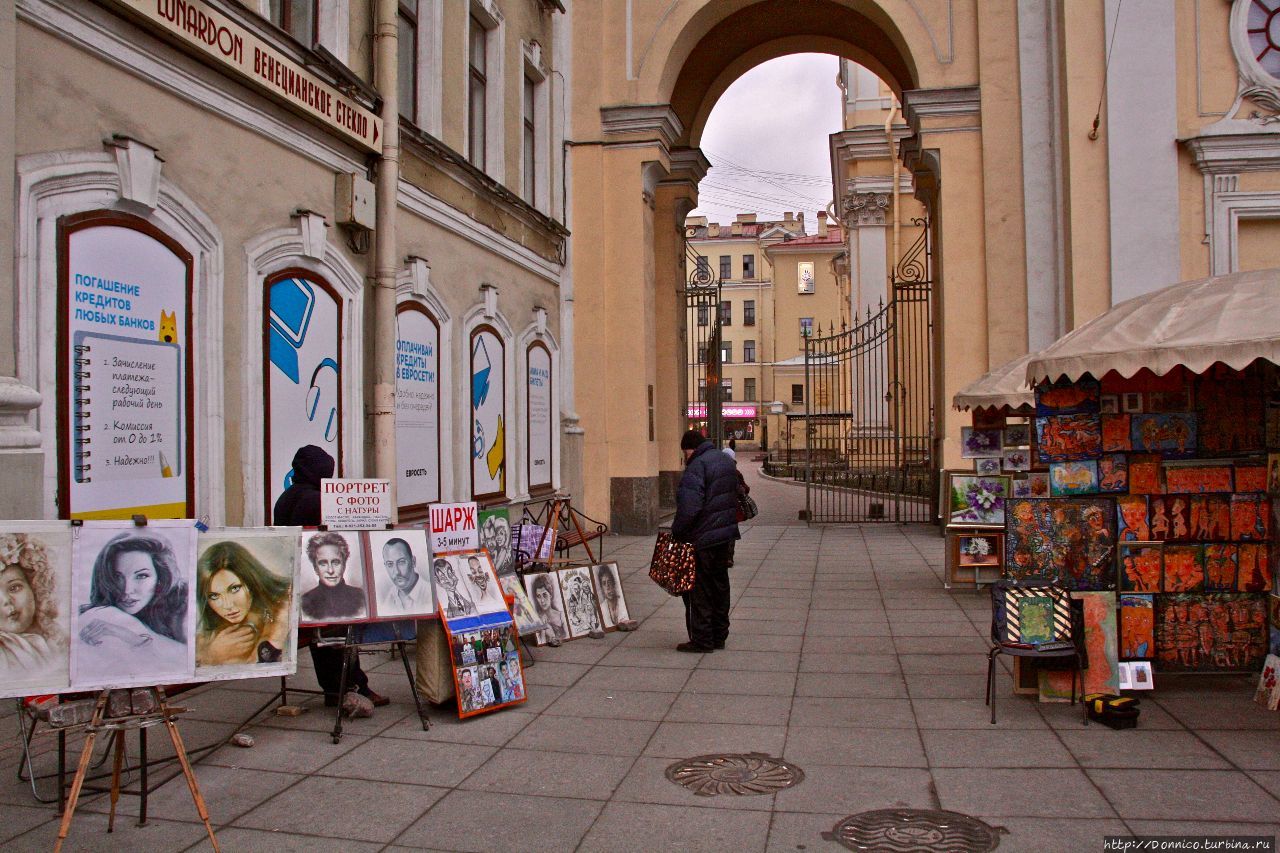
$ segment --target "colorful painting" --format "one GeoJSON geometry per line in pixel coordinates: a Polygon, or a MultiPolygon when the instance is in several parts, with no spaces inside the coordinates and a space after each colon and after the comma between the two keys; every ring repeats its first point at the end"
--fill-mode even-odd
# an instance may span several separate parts
{"type": "Polygon", "coordinates": [[[1011,472],[1024,472],[1029,471],[1031,464],[1030,450],[1026,448],[1017,448],[1013,449],[1006,449],[1003,454],[1003,470],[1011,472]]]}
{"type": "Polygon", "coordinates": [[[1189,538],[1199,541],[1226,540],[1231,538],[1232,516],[1230,499],[1226,496],[1197,495],[1190,497],[1189,538]]]}
{"type": "Polygon", "coordinates": [[[1159,541],[1178,541],[1190,538],[1190,508],[1193,498],[1178,496],[1151,496],[1147,499],[1150,509],[1149,514],[1150,538],[1159,541]]]}
{"type": "Polygon", "coordinates": [[[1032,491],[1031,480],[1026,477],[1015,477],[1012,482],[1012,496],[1016,498],[1028,498],[1033,497],[1032,491]]]}
{"type": "Polygon", "coordinates": [[[1165,458],[1183,458],[1195,455],[1197,444],[1197,415],[1190,413],[1154,413],[1130,415],[1130,439],[1132,449],[1139,452],[1158,453],[1165,458]]]}
{"type": "Polygon", "coordinates": [[[999,566],[1003,563],[1002,534],[975,534],[958,536],[957,555],[959,565],[968,567],[979,566],[999,566]]]}
{"type": "Polygon", "coordinates": [[[1050,470],[1051,495],[1055,497],[1090,494],[1098,492],[1098,472],[1096,459],[1077,462],[1051,463],[1050,470]]]}
{"type": "Polygon", "coordinates": [[[1105,493],[1123,493],[1128,491],[1128,469],[1127,458],[1125,454],[1105,454],[1098,461],[1098,490],[1105,493]]]}
{"type": "Polygon", "coordinates": [[[1156,597],[1156,653],[1163,672],[1225,671],[1257,671],[1266,654],[1266,606],[1261,596],[1237,594],[1179,594],[1156,597]]]}
{"type": "Polygon", "coordinates": [[[1271,512],[1270,501],[1266,496],[1251,494],[1238,494],[1232,496],[1230,502],[1231,526],[1231,539],[1238,541],[1266,541],[1269,537],[1271,512]]]}
{"type": "Polygon", "coordinates": [[[1133,447],[1130,436],[1131,424],[1130,415],[1120,414],[1113,414],[1101,416],[1101,449],[1106,452],[1128,451],[1133,447]]]}
{"type": "Polygon", "coordinates": [[[1254,700],[1269,710],[1274,711],[1280,708],[1280,657],[1274,654],[1270,654],[1266,658],[1255,694],[1254,700]]]}
{"type": "Polygon", "coordinates": [[[984,475],[999,475],[1002,471],[1002,457],[982,457],[974,460],[974,468],[976,473],[984,475]]]}
{"type": "MultiPolygon", "coordinates": [[[[1072,597],[1081,601],[1084,613],[1084,646],[1089,666],[1082,673],[1084,694],[1101,693],[1119,695],[1119,647],[1116,614],[1116,594],[1112,592],[1073,592],[1072,597]]],[[[1072,672],[1068,670],[1040,670],[1040,702],[1070,701],[1072,672]]]]}
{"type": "Polygon", "coordinates": [[[1122,542],[1117,545],[1119,572],[1119,589],[1127,592],[1154,593],[1162,591],[1163,557],[1163,550],[1160,543],[1144,542],[1122,542]]]}
{"type": "Polygon", "coordinates": [[[1005,448],[1016,447],[1029,447],[1031,440],[1031,428],[1030,424],[1024,423],[1008,424],[1004,430],[1003,444],[1005,448]]]}
{"type": "Polygon", "coordinates": [[[1017,578],[1042,577],[1055,579],[1069,589],[1084,590],[1108,590],[1116,588],[1113,558],[1115,506],[1111,499],[1093,498],[1011,499],[1006,530],[1006,575],[1017,578]]]}
{"type": "Polygon", "coordinates": [[[1213,543],[1204,546],[1204,589],[1209,592],[1235,592],[1238,567],[1239,549],[1235,544],[1213,543]]]}
{"type": "Polygon", "coordinates": [[[961,427],[961,458],[972,459],[987,457],[1000,457],[1003,449],[1003,431],[998,429],[991,429],[987,430],[968,427],[961,427]]]}
{"type": "Polygon", "coordinates": [[[1236,464],[1235,469],[1235,491],[1243,493],[1263,493],[1267,491],[1267,466],[1262,464],[1236,464]]]}
{"type": "Polygon", "coordinates": [[[1050,487],[1049,476],[1047,472],[1033,472],[1028,474],[1027,479],[1030,496],[1038,498],[1049,497],[1050,491],[1050,487]]]}
{"type": "Polygon", "coordinates": [[[481,509],[478,514],[478,539],[480,547],[486,549],[499,577],[514,573],[516,569],[515,552],[513,546],[513,533],[509,518],[509,511],[507,507],[481,509]]]}
{"type": "Polygon", "coordinates": [[[1116,498],[1116,504],[1118,516],[1117,541],[1121,542],[1144,541],[1161,538],[1152,536],[1148,520],[1148,499],[1143,496],[1126,495],[1116,498]]]}
{"type": "Polygon", "coordinates": [[[1033,645],[1052,641],[1055,637],[1053,617],[1054,607],[1053,598],[1047,594],[1038,596],[1025,596],[1015,600],[1018,626],[1018,642],[1033,645]]]}
{"type": "Polygon", "coordinates": [[[1128,489],[1131,494],[1162,494],[1164,490],[1162,483],[1162,467],[1159,457],[1142,456],[1144,457],[1130,456],[1128,460],[1128,489]]]}
{"type": "Polygon", "coordinates": [[[1197,465],[1193,466],[1171,465],[1165,470],[1165,491],[1170,494],[1229,493],[1233,491],[1233,470],[1231,465],[1197,465]]]}
{"type": "Polygon", "coordinates": [[[70,685],[69,656],[72,531],[67,522],[0,521],[0,641],[0,697],[35,695],[65,691],[70,685]]]}
{"type": "Polygon", "coordinates": [[[1273,587],[1268,567],[1269,546],[1265,544],[1243,543],[1238,546],[1238,561],[1239,569],[1236,589],[1241,592],[1257,593],[1271,591],[1273,587]]]}
{"type": "Polygon", "coordinates": [[[1075,382],[1065,381],[1053,384],[1042,384],[1035,389],[1036,407],[1036,415],[1066,415],[1080,413],[1097,413],[1099,406],[1099,384],[1093,380],[1080,380],[1075,382]]]}
{"type": "Polygon", "coordinates": [[[1122,594],[1120,598],[1120,657],[1126,659],[1144,659],[1154,657],[1154,627],[1155,623],[1154,596],[1148,595],[1122,594]]]}
{"type": "Polygon", "coordinates": [[[1091,414],[1075,414],[1058,416],[1040,417],[1036,418],[1037,449],[1038,457],[1042,462],[1083,460],[1098,456],[1102,448],[1099,416],[1091,414]]]}
{"type": "Polygon", "coordinates": [[[1006,476],[984,476],[952,473],[950,477],[949,524],[980,524],[1003,525],[1005,521],[1005,505],[1011,491],[1011,479],[1006,476]]]}
{"type": "Polygon", "coordinates": [[[1203,591],[1205,576],[1203,546],[1199,545],[1171,544],[1164,547],[1163,591],[1170,593],[1184,593],[1203,591]]]}

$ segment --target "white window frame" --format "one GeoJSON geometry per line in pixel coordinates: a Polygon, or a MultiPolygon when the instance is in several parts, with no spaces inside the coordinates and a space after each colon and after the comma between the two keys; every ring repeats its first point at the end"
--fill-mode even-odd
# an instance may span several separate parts
{"type": "MultiPolygon", "coordinates": [[[[524,76],[534,83],[533,129],[534,133],[534,198],[526,200],[538,210],[548,215],[551,211],[551,136],[550,132],[551,98],[550,71],[542,64],[541,47],[537,42],[522,42],[524,76]]],[[[523,131],[524,109],[523,89],[521,95],[521,177],[520,186],[523,193],[524,182],[523,131]]]]}
{"type": "MultiPolygon", "coordinates": [[[[467,21],[467,44],[469,52],[472,19],[484,25],[486,34],[485,45],[486,82],[485,99],[485,172],[496,181],[505,183],[506,172],[504,146],[505,136],[504,108],[505,100],[505,21],[500,10],[492,0],[471,0],[467,21]]],[[[468,51],[468,73],[463,76],[465,104],[469,104],[470,80],[468,51]]],[[[470,151],[470,124],[468,120],[466,129],[465,151],[470,151]]]]}
{"type": "Polygon", "coordinates": [[[416,111],[417,126],[427,133],[439,139],[443,138],[442,93],[443,67],[443,0],[416,0],[417,12],[416,111]]]}

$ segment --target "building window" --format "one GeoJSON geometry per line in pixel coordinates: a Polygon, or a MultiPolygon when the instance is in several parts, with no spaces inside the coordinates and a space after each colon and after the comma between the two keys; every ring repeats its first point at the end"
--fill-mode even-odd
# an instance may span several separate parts
{"type": "Polygon", "coordinates": [[[486,168],[487,110],[487,29],[474,15],[470,19],[469,42],[468,134],[469,144],[469,158],[472,164],[483,170],[486,168]]]}
{"type": "Polygon", "coordinates": [[[743,399],[746,401],[756,401],[756,378],[744,378],[744,394],[743,399]]]}
{"type": "Polygon", "coordinates": [[[754,279],[756,275],[755,270],[755,259],[753,254],[745,254],[743,257],[743,279],[754,279]]]}
{"type": "Polygon", "coordinates": [[[722,380],[721,384],[722,392],[722,401],[733,401],[733,385],[732,380],[727,378],[722,380]]]}
{"type": "Polygon", "coordinates": [[[732,325],[732,317],[731,302],[726,300],[720,302],[719,309],[719,318],[721,326],[728,326],[732,325]]]}
{"type": "Polygon", "coordinates": [[[719,256],[720,276],[720,280],[727,280],[732,278],[732,267],[731,256],[725,255],[719,256]]]}
{"type": "Polygon", "coordinates": [[[747,363],[754,363],[756,360],[756,342],[753,340],[746,340],[743,344],[743,361],[747,363]]]}
{"type": "Polygon", "coordinates": [[[791,389],[791,404],[799,405],[804,403],[804,388],[803,384],[792,384],[791,389]]]}
{"type": "Polygon", "coordinates": [[[415,7],[405,0],[399,0],[397,21],[398,29],[397,54],[398,109],[400,115],[412,123],[417,124],[417,68],[416,58],[418,54],[417,31],[417,17],[415,7]]]}
{"type": "Polygon", "coordinates": [[[798,265],[798,293],[803,294],[811,294],[815,293],[814,262],[800,262],[798,265]]]}
{"type": "Polygon", "coordinates": [[[733,345],[731,341],[727,341],[722,343],[720,350],[720,362],[723,364],[727,364],[732,363],[733,359],[732,358],[733,345]]]}
{"type": "Polygon", "coordinates": [[[705,364],[707,360],[708,345],[704,343],[697,344],[697,359],[696,363],[701,364],[705,364]]]}
{"type": "Polygon", "coordinates": [[[697,270],[697,277],[700,282],[706,282],[710,277],[709,258],[705,256],[698,256],[696,268],[697,270]]]}
{"type": "Polygon", "coordinates": [[[743,323],[746,326],[754,326],[756,321],[756,305],[755,300],[744,300],[743,323]]]}
{"type": "Polygon", "coordinates": [[[802,341],[813,336],[813,317],[801,317],[799,321],[800,323],[800,333],[802,341]]]}
{"type": "Polygon", "coordinates": [[[697,308],[697,325],[703,327],[707,326],[709,323],[709,307],[706,305],[699,305],[697,308]]]}
{"type": "Polygon", "coordinates": [[[697,402],[706,402],[706,382],[705,378],[698,378],[697,398],[697,402]]]}
{"type": "Polygon", "coordinates": [[[316,40],[316,12],[317,0],[269,0],[269,15],[272,23],[289,33],[295,39],[308,47],[313,46],[316,40]]]}
{"type": "Polygon", "coordinates": [[[535,99],[536,83],[526,75],[523,80],[523,107],[524,111],[523,128],[523,143],[524,197],[531,205],[535,201],[537,185],[536,178],[535,145],[536,140],[535,99]]]}

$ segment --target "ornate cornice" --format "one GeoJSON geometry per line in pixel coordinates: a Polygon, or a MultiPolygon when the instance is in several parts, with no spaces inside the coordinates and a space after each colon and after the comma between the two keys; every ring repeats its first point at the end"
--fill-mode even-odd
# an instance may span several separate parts
{"type": "Polygon", "coordinates": [[[1197,136],[1182,141],[1192,154],[1195,165],[1205,174],[1235,173],[1249,171],[1269,171],[1280,169],[1280,134],[1260,132],[1197,136]]]}
{"type": "Polygon", "coordinates": [[[902,97],[904,118],[913,129],[918,129],[922,119],[947,118],[978,115],[980,111],[980,88],[976,86],[920,89],[904,91],[902,97]]]}
{"type": "Polygon", "coordinates": [[[625,105],[600,108],[602,130],[607,144],[635,142],[658,141],[668,150],[684,132],[683,124],[669,104],[650,105],[625,105]]]}
{"type": "Polygon", "coordinates": [[[853,181],[846,183],[846,192],[841,200],[841,219],[848,227],[875,226],[884,226],[887,221],[887,216],[892,204],[891,192],[857,191],[853,181]]]}

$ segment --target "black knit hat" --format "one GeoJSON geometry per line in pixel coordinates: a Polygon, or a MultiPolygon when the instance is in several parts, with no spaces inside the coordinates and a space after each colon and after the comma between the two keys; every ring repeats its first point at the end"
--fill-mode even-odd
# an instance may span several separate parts
{"type": "Polygon", "coordinates": [[[682,450],[692,450],[698,448],[706,439],[704,435],[699,430],[691,429],[684,434],[681,440],[680,446],[682,450]]]}

